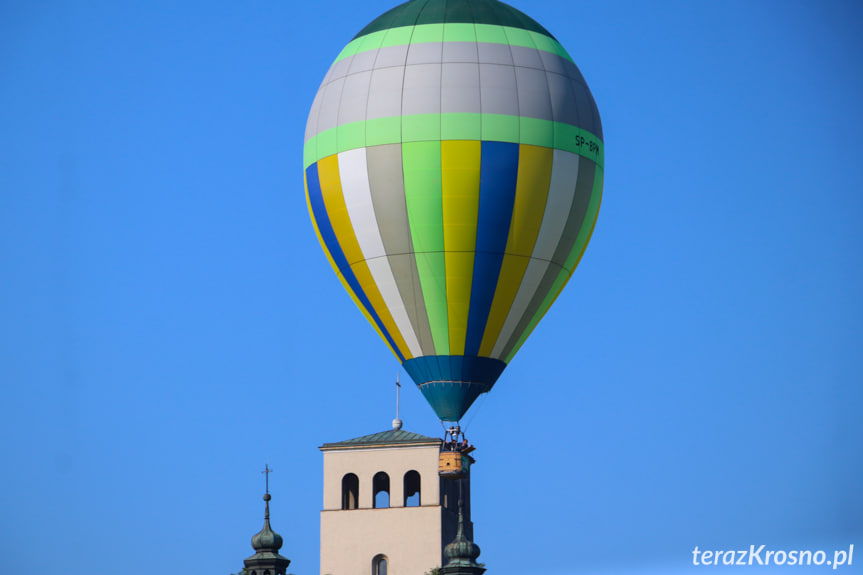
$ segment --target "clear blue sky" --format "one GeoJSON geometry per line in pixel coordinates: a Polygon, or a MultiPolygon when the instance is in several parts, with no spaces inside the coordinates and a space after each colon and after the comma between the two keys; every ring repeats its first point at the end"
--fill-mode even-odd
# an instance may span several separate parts
{"type": "MultiPolygon", "coordinates": [[[[6,0],[0,7],[0,529],[0,572],[74,575],[91,573],[226,575],[239,569],[262,522],[263,465],[272,465],[273,521],[297,575],[317,575],[322,460],[318,445],[387,429],[394,414],[393,381],[400,367],[337,282],[314,236],[303,197],[301,150],[306,117],[318,85],[340,49],[363,25],[393,5],[390,1],[41,2],[6,0]]],[[[574,57],[591,87],[603,118],[606,152],[604,199],[594,237],[572,281],[490,394],[468,413],[468,436],[478,447],[473,483],[476,539],[491,575],[721,571],[690,566],[692,548],[737,549],[764,543],[779,549],[857,547],[855,566],[836,572],[863,573],[863,45],[863,6],[857,2],[597,2],[552,0],[511,2],[551,30],[574,57]]],[[[439,436],[442,429],[415,387],[404,387],[401,415],[410,431],[439,436]]],[[[774,572],[827,572],[815,567],[774,572]]]]}

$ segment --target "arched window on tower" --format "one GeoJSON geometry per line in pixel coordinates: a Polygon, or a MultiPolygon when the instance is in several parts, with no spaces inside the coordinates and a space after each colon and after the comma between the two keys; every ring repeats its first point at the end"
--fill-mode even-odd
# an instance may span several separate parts
{"type": "Polygon", "coordinates": [[[388,569],[388,561],[387,557],[381,554],[377,554],[373,559],[372,564],[372,575],[387,575],[388,569]]]}
{"type": "Polygon", "coordinates": [[[358,477],[352,473],[347,473],[342,480],[342,510],[358,509],[358,502],[359,484],[358,477]]]}
{"type": "Polygon", "coordinates": [[[420,475],[416,470],[411,470],[404,474],[404,507],[419,507],[421,504],[421,484],[420,475]]]}
{"type": "Polygon", "coordinates": [[[390,493],[390,483],[389,476],[384,472],[378,472],[373,478],[373,508],[386,508],[390,506],[389,491],[390,493]]]}

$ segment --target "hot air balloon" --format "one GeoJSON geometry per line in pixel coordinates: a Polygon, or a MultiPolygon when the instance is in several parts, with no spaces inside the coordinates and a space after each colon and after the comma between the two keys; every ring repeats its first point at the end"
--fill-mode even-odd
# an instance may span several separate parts
{"type": "Polygon", "coordinates": [[[411,0],[386,12],[361,30],[343,49],[327,73],[312,104],[305,133],[304,170],[307,201],[317,236],[337,275],[362,312],[408,372],[442,421],[459,421],[480,393],[488,392],[571,277],[584,252],[596,222],[602,193],[603,147],[600,119],[593,97],[574,61],[550,32],[517,9],[496,0],[411,0]]]}

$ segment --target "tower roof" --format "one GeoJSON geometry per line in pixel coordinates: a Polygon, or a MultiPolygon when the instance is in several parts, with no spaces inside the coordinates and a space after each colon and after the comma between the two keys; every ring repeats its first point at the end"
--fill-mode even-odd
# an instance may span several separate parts
{"type": "Polygon", "coordinates": [[[445,547],[444,554],[448,562],[442,567],[441,572],[445,575],[482,575],[486,569],[480,564],[475,561],[480,554],[480,548],[465,535],[463,509],[463,502],[459,501],[459,506],[457,534],[454,540],[445,547]]]}
{"type": "Polygon", "coordinates": [[[389,447],[401,445],[411,445],[415,446],[424,445],[440,445],[441,441],[440,439],[422,435],[401,429],[392,429],[380,432],[338,442],[324,444],[319,449],[323,451],[356,448],[381,447],[389,447]]]}
{"type": "Polygon", "coordinates": [[[270,524],[269,511],[269,501],[271,498],[269,492],[263,496],[266,503],[265,512],[264,526],[251,540],[252,546],[258,553],[268,551],[275,553],[279,551],[283,544],[283,538],[277,533],[273,531],[270,524]]]}
{"type": "Polygon", "coordinates": [[[283,544],[283,537],[272,530],[270,523],[269,503],[271,496],[268,491],[263,498],[265,502],[265,515],[263,528],[252,537],[251,544],[256,553],[243,561],[246,568],[258,567],[271,569],[274,575],[283,575],[290,563],[289,559],[280,555],[279,551],[283,544]]]}

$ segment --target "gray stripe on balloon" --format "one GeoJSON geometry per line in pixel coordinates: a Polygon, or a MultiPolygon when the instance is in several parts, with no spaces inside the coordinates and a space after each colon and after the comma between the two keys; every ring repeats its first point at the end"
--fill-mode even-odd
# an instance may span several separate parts
{"type": "Polygon", "coordinates": [[[404,66],[400,63],[392,66],[392,62],[404,62],[404,46],[389,47],[369,52],[377,52],[369,83],[365,84],[365,76],[354,80],[349,73],[354,59],[362,58],[364,64],[357,67],[357,74],[366,75],[370,58],[367,52],[341,59],[327,77],[313,103],[305,136],[305,141],[325,130],[358,120],[355,113],[345,114],[343,120],[334,109],[334,100],[343,96],[352,101],[367,102],[366,119],[441,112],[440,93],[451,94],[441,82],[446,78],[461,78],[466,70],[464,62],[444,61],[443,47],[449,44],[465,45],[457,58],[466,59],[469,51],[476,46],[479,62],[479,89],[480,111],[465,103],[475,101],[476,83],[467,83],[447,97],[454,106],[470,111],[516,115],[562,122],[584,128],[594,133],[599,124],[595,106],[579,71],[573,63],[557,55],[529,48],[504,44],[469,43],[432,43],[411,45],[408,62],[425,62],[437,57],[435,62],[404,66]],[[571,109],[586,106],[584,117],[574,117],[571,109]],[[491,63],[514,62],[530,66],[495,65],[491,63]],[[519,102],[515,107],[509,97],[517,93],[519,102]],[[560,77],[560,71],[566,72],[568,83],[560,77]],[[547,105],[553,94],[556,98],[551,106],[547,105]]]}
{"type": "Polygon", "coordinates": [[[385,250],[403,303],[406,309],[420,346],[424,354],[434,354],[434,346],[420,283],[411,237],[405,197],[401,150],[400,143],[368,147],[367,152],[368,172],[373,204],[385,250]]]}

